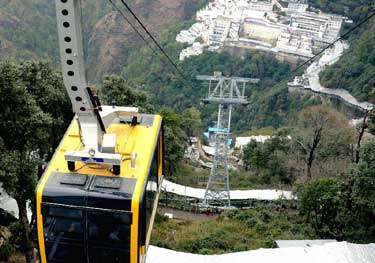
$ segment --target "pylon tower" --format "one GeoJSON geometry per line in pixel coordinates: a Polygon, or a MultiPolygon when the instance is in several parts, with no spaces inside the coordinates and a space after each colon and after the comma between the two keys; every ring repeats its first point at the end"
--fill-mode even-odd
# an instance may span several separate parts
{"type": "Polygon", "coordinates": [[[208,96],[202,101],[212,104],[218,104],[218,114],[217,123],[214,135],[215,149],[215,154],[208,182],[206,188],[203,205],[224,206],[231,206],[228,166],[228,156],[230,133],[232,106],[239,104],[248,104],[245,94],[246,83],[258,83],[259,79],[235,77],[223,77],[220,72],[215,72],[214,76],[198,75],[197,80],[208,81],[208,96]]]}

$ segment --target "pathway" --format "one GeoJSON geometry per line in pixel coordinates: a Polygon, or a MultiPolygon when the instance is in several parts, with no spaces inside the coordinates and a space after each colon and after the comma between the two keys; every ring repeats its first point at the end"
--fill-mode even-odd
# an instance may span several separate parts
{"type": "Polygon", "coordinates": [[[342,89],[333,89],[327,88],[322,86],[319,79],[319,73],[324,70],[326,66],[331,65],[338,61],[343,54],[347,47],[345,43],[340,41],[335,44],[333,48],[325,51],[323,56],[319,60],[314,62],[307,68],[303,78],[308,80],[309,83],[305,85],[300,83],[296,80],[292,83],[288,83],[290,87],[296,87],[311,91],[316,93],[323,94],[336,97],[343,101],[347,104],[353,107],[360,109],[364,111],[374,109],[374,105],[368,102],[360,102],[354,97],[346,90],[342,89]]]}

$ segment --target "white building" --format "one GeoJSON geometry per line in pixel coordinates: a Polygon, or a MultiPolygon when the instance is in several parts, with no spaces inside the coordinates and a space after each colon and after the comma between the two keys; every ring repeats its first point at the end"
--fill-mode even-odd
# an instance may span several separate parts
{"type": "Polygon", "coordinates": [[[199,55],[203,53],[203,46],[202,44],[198,42],[195,42],[191,45],[193,46],[187,47],[188,48],[182,50],[180,54],[179,60],[182,61],[186,58],[191,57],[189,56],[194,56],[199,55]]]}
{"type": "Polygon", "coordinates": [[[236,137],[235,142],[235,148],[239,148],[242,149],[248,144],[252,141],[260,142],[263,143],[267,140],[271,138],[271,136],[267,135],[259,135],[257,136],[240,137],[236,137]]]}
{"type": "Polygon", "coordinates": [[[292,15],[290,23],[291,28],[301,33],[311,37],[315,40],[318,41],[330,43],[337,39],[339,35],[340,31],[343,21],[343,17],[332,15],[322,13],[318,14],[311,12],[304,12],[302,13],[297,13],[292,15]]]}
{"type": "MultiPolygon", "coordinates": [[[[175,39],[179,42],[187,43],[191,45],[200,37],[202,41],[199,41],[210,50],[216,50],[224,45],[263,50],[267,52],[280,52],[294,55],[305,58],[309,58],[313,56],[313,50],[324,47],[338,38],[345,17],[322,13],[306,12],[308,5],[306,0],[283,0],[283,5],[281,5],[279,0],[211,0],[207,6],[196,13],[196,20],[200,22],[194,24],[190,29],[181,31],[175,39]],[[280,9],[285,12],[285,15],[273,11],[275,4],[280,9]]],[[[181,59],[194,54],[201,54],[200,49],[197,46],[182,50],[181,59]]]]}
{"type": "Polygon", "coordinates": [[[267,1],[250,0],[250,2],[248,2],[248,7],[247,7],[249,10],[265,12],[272,12],[273,6],[274,5],[272,1],[267,1]]]}
{"type": "Polygon", "coordinates": [[[219,16],[214,22],[212,27],[210,28],[209,35],[209,43],[207,44],[216,44],[222,45],[226,39],[228,35],[231,23],[231,20],[228,18],[223,16],[219,16]]]}
{"type": "Polygon", "coordinates": [[[288,5],[287,12],[305,12],[307,10],[308,6],[308,4],[294,3],[289,3],[288,5]]]}
{"type": "Polygon", "coordinates": [[[284,52],[306,57],[313,57],[312,46],[313,48],[312,41],[309,37],[303,35],[284,32],[284,33],[280,34],[278,38],[276,46],[279,51],[284,52]]]}
{"type": "Polygon", "coordinates": [[[182,30],[176,37],[176,41],[182,43],[186,43],[190,44],[190,45],[194,43],[197,38],[203,35],[204,35],[204,31],[207,30],[206,26],[202,23],[195,23],[187,30],[182,30]]]}

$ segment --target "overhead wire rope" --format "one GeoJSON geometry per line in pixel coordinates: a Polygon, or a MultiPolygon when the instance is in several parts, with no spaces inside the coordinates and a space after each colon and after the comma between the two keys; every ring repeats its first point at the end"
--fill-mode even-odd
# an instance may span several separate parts
{"type": "Polygon", "coordinates": [[[109,1],[111,4],[116,10],[124,19],[131,27],[141,38],[151,50],[152,52],[156,53],[156,51],[144,37],[139,31],[130,21],[126,16],[123,11],[119,8],[118,7],[113,0],[109,0],[109,1]]]}
{"type": "Polygon", "coordinates": [[[141,20],[135,13],[131,8],[125,1],[126,0],[120,0],[125,7],[131,14],[133,17],[138,23],[150,38],[160,51],[166,58],[170,63],[176,71],[180,76],[183,81],[191,88],[192,88],[192,85],[187,81],[186,77],[179,67],[171,58],[165,50],[154,37],[147,28],[141,20]]]}
{"type": "Polygon", "coordinates": [[[134,25],[126,16],[122,10],[115,4],[113,0],[109,0],[109,1],[116,10],[124,19],[138,35],[145,43],[150,49],[154,55],[155,54],[158,55],[159,58],[163,65],[168,66],[166,62],[163,59],[160,53],[158,53],[156,49],[151,45],[149,41],[146,40],[146,39],[141,33],[134,25]]]}
{"type": "Polygon", "coordinates": [[[132,15],[136,20],[138,23],[146,33],[151,39],[155,45],[156,45],[157,49],[151,44],[137,28],[126,16],[122,10],[117,6],[113,0],[109,0],[112,5],[116,10],[140,37],[146,44],[151,50],[154,54],[157,54],[162,63],[166,66],[168,66],[167,64],[162,57],[166,58],[172,67],[177,71],[177,75],[175,74],[174,74],[182,83],[190,88],[192,88],[192,86],[186,78],[179,68],[173,61],[167,53],[152,35],[133,11],[124,1],[121,1],[126,8],[132,15]],[[159,50],[160,52],[157,51],[159,50]]]}
{"type": "MultiPolygon", "coordinates": [[[[152,35],[144,24],[138,17],[128,4],[124,0],[120,0],[121,2],[150,38],[159,50],[163,55],[170,63],[180,76],[181,80],[191,88],[193,87],[190,84],[186,79],[185,75],[181,71],[179,67],[173,61],[168,54],[164,49],[152,35]]],[[[295,73],[309,63],[313,61],[327,50],[333,46],[339,41],[345,38],[358,28],[375,16],[375,11],[368,16],[362,20],[334,41],[325,47],[315,55],[311,58],[304,62],[295,69],[289,72],[287,76],[277,83],[281,83],[286,80],[293,76],[294,72],[295,73]]],[[[119,12],[135,31],[150,48],[153,52],[157,52],[156,51],[140,32],[136,28],[129,20],[125,15],[113,2],[113,0],[109,0],[112,4],[119,12]]]]}

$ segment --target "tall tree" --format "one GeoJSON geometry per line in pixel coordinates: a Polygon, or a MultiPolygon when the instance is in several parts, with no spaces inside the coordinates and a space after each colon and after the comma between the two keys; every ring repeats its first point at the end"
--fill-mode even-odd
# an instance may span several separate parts
{"type": "Polygon", "coordinates": [[[103,95],[104,102],[109,105],[124,106],[131,106],[138,107],[141,112],[150,113],[153,111],[153,107],[148,102],[147,94],[130,86],[123,77],[116,75],[110,75],[104,77],[102,81],[101,91],[103,95]]]}
{"type": "Polygon", "coordinates": [[[353,156],[353,160],[355,163],[359,163],[360,159],[360,151],[363,138],[366,131],[369,127],[369,118],[371,115],[372,111],[368,110],[366,110],[361,123],[357,128],[357,137],[356,146],[353,146],[354,150],[353,156]]]}
{"type": "Polygon", "coordinates": [[[27,217],[27,201],[33,199],[35,186],[37,179],[37,169],[49,147],[48,141],[50,128],[52,121],[51,117],[47,114],[43,112],[32,95],[28,92],[28,88],[22,77],[22,67],[13,62],[0,62],[0,135],[2,143],[1,148],[0,167],[0,180],[5,191],[16,200],[19,211],[19,222],[21,226],[25,242],[23,245],[26,251],[26,262],[35,262],[35,256],[33,252],[35,246],[27,217]]]}
{"type": "Polygon", "coordinates": [[[353,169],[350,172],[349,195],[349,202],[351,205],[350,209],[347,209],[348,213],[348,227],[345,234],[349,239],[357,242],[366,243],[375,242],[375,224],[374,226],[375,218],[375,139],[364,145],[361,150],[361,159],[359,163],[354,165],[353,169]]]}
{"type": "Polygon", "coordinates": [[[50,128],[48,143],[49,147],[47,154],[48,159],[52,156],[54,150],[58,145],[73,116],[73,113],[71,109],[71,104],[62,81],[61,73],[53,69],[48,61],[27,61],[19,63],[20,79],[25,83],[28,93],[31,94],[42,111],[49,114],[52,118],[52,124],[50,128]]]}
{"type": "Polygon", "coordinates": [[[163,117],[164,125],[164,149],[165,171],[167,176],[173,176],[177,169],[179,161],[183,158],[185,147],[186,147],[187,137],[182,127],[182,119],[174,110],[170,108],[164,107],[158,113],[163,117]]]}
{"type": "Polygon", "coordinates": [[[39,166],[51,157],[61,138],[72,116],[70,103],[63,86],[61,73],[53,70],[47,61],[27,61],[18,63],[14,61],[1,61],[0,66],[0,137],[1,159],[0,179],[6,192],[16,200],[19,210],[19,220],[22,230],[24,243],[23,247],[26,251],[27,262],[33,262],[34,242],[27,217],[27,201],[33,200],[39,166]]]}
{"type": "Polygon", "coordinates": [[[298,130],[295,139],[303,159],[306,165],[306,175],[309,180],[312,176],[312,166],[318,155],[323,158],[330,156],[339,156],[344,154],[348,155],[350,151],[350,145],[353,141],[354,135],[353,129],[349,126],[348,122],[344,116],[338,112],[326,106],[312,106],[302,111],[299,115],[298,122],[298,130]]]}
{"type": "Polygon", "coordinates": [[[298,186],[296,190],[299,212],[307,216],[307,221],[311,222],[320,238],[334,238],[359,243],[368,243],[375,242],[375,227],[374,223],[375,219],[375,139],[361,147],[361,159],[358,164],[354,163],[349,171],[347,180],[320,179],[311,181],[298,186]]]}
{"type": "Polygon", "coordinates": [[[182,115],[183,115],[183,126],[187,136],[190,142],[190,137],[197,136],[199,135],[202,123],[201,119],[201,115],[200,111],[196,108],[192,107],[185,110],[182,115]]]}

